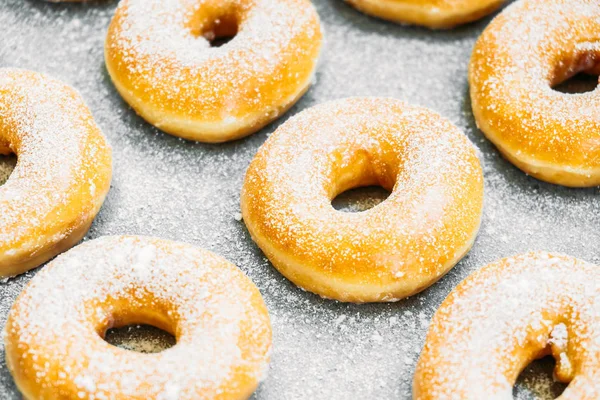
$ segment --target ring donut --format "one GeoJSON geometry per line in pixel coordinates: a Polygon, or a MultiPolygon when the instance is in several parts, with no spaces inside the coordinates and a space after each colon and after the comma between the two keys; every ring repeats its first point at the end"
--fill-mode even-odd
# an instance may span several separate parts
{"type": "Polygon", "coordinates": [[[551,354],[556,360],[555,376],[560,382],[570,383],[559,399],[600,399],[600,267],[567,256],[535,252],[497,261],[474,273],[452,291],[434,316],[414,377],[413,396],[414,400],[452,399],[475,400],[485,399],[504,400],[513,399],[513,387],[521,371],[533,360],[551,354]]]}
{"type": "Polygon", "coordinates": [[[403,24],[419,25],[434,29],[447,29],[463,24],[475,21],[491,13],[499,8],[505,0],[345,0],[351,5],[368,15],[403,24]]]}
{"type": "Polygon", "coordinates": [[[219,256],[186,244],[145,237],[117,236],[89,241],[61,255],[38,273],[18,298],[10,311],[5,330],[5,339],[7,363],[18,387],[26,399],[121,399],[140,400],[247,399],[266,372],[271,345],[271,331],[268,314],[259,291],[239,269],[219,256]],[[161,353],[142,354],[112,346],[102,339],[107,329],[132,324],[151,324],[176,336],[177,344],[161,353]]]}
{"type": "Polygon", "coordinates": [[[18,163],[9,178],[0,188],[0,277],[10,277],[38,266],[77,243],[86,233],[99,210],[109,189],[111,179],[112,161],[110,148],[81,97],[75,90],[65,84],[38,73],[15,69],[0,69],[0,154],[17,154],[18,163]]]}
{"type": "Polygon", "coordinates": [[[296,102],[311,84],[320,50],[322,37],[318,15],[309,0],[122,0],[110,25],[105,47],[106,66],[115,86],[126,101],[148,122],[168,133],[188,139],[207,142],[221,142],[238,138],[251,134],[278,117],[296,102]],[[233,36],[232,41],[220,47],[211,47],[210,39],[233,36]]]}
{"type": "Polygon", "coordinates": [[[285,123],[261,147],[247,171],[241,196],[242,214],[251,236],[279,271],[298,286],[327,298],[351,302],[395,301],[422,290],[440,278],[469,251],[478,230],[482,211],[483,189],[482,171],[473,146],[454,125],[434,112],[392,99],[378,98],[351,98],[317,106],[302,112],[285,123]],[[346,213],[335,210],[330,203],[338,194],[353,187],[379,185],[392,192],[387,199],[370,210],[358,213],[346,213]]]}
{"type": "Polygon", "coordinates": [[[600,75],[600,2],[593,0],[550,0],[546,1],[522,0],[511,5],[489,25],[477,42],[471,59],[469,77],[472,106],[478,126],[508,160],[525,172],[539,179],[556,184],[577,187],[600,185],[600,90],[579,94],[567,94],[552,90],[553,86],[580,72],[600,75]]]}

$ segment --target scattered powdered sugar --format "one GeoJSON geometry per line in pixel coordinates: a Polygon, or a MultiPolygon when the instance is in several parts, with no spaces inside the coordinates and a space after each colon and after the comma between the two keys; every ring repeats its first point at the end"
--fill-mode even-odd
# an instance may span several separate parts
{"type": "MultiPolygon", "coordinates": [[[[304,98],[279,122],[244,140],[217,146],[187,142],[169,136],[144,123],[119,97],[106,73],[103,60],[103,42],[117,1],[102,1],[79,4],[48,4],[37,1],[0,0],[0,18],[3,40],[0,50],[0,65],[43,71],[74,86],[80,91],[113,148],[114,170],[112,189],[87,238],[118,234],[143,234],[189,242],[225,256],[248,274],[261,290],[270,311],[274,331],[273,356],[268,377],[254,397],[258,400],[378,398],[410,400],[413,372],[431,317],[440,303],[456,284],[476,269],[498,258],[537,249],[559,251],[600,263],[596,246],[590,244],[600,243],[600,206],[598,189],[573,190],[545,184],[528,177],[505,160],[475,127],[468,98],[467,69],[472,45],[489,20],[445,32],[401,27],[367,17],[339,1],[314,0],[327,34],[315,84],[304,98]],[[421,294],[395,304],[352,305],[328,301],[302,291],[278,274],[251,240],[242,222],[234,217],[240,211],[239,196],[246,167],[264,140],[286,118],[312,105],[339,98],[365,95],[394,97],[435,110],[459,126],[479,148],[486,181],[486,195],[482,228],[472,251],[446,277],[421,294]],[[374,331],[384,340],[375,342],[374,331]]],[[[0,327],[4,324],[10,305],[35,271],[0,284],[0,327]]],[[[0,348],[0,399],[13,400],[21,399],[5,366],[0,348]]],[[[532,385],[541,380],[530,374],[521,384],[532,385]]],[[[543,394],[526,399],[553,399],[543,394]]]]}
{"type": "Polygon", "coordinates": [[[234,266],[217,256],[189,245],[144,237],[114,236],[87,242],[63,254],[50,263],[33,279],[11,311],[5,335],[13,368],[19,369],[32,379],[26,384],[69,391],[74,383],[81,398],[107,399],[117,394],[124,397],[145,395],[149,398],[171,398],[173,384],[179,389],[177,399],[191,399],[203,396],[212,397],[236,383],[235,375],[240,373],[250,382],[259,380],[267,366],[271,337],[268,317],[259,306],[258,293],[247,278],[234,266]],[[177,344],[167,351],[141,358],[136,353],[115,349],[101,339],[95,329],[102,331],[130,313],[163,318],[177,336],[177,344]],[[55,374],[61,374],[65,378],[54,379],[55,374]]]}

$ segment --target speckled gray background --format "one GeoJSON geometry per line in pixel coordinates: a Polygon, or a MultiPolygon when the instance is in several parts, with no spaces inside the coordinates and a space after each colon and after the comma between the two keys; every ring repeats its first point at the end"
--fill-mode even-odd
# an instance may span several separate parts
{"type": "MultiPolygon", "coordinates": [[[[255,399],[410,399],[412,374],[430,319],[438,305],[455,285],[474,270],[498,258],[536,249],[564,252],[591,261],[599,261],[597,247],[600,237],[600,204],[597,189],[571,190],[545,184],[526,176],[502,158],[476,128],[470,111],[466,70],[473,43],[490,19],[463,28],[440,32],[394,25],[364,16],[339,0],[316,0],[326,33],[324,51],[314,87],[285,117],[249,138],[223,145],[207,145],[188,142],[163,134],[139,118],[117,95],[103,66],[103,39],[117,1],[108,1],[79,5],[55,5],[33,0],[0,0],[0,65],[26,68],[48,73],[75,86],[82,94],[114,149],[114,177],[111,191],[87,238],[126,233],[157,236],[189,242],[223,255],[243,269],[259,287],[271,313],[274,330],[274,350],[270,374],[255,395],[255,399]],[[277,125],[305,108],[332,99],[361,95],[391,96],[434,109],[460,126],[480,150],[486,181],[486,202],[481,232],[471,253],[437,284],[416,297],[394,304],[372,305],[350,305],[324,300],[298,289],[278,274],[255,246],[239,218],[239,194],[245,170],[255,152],[277,125]]],[[[522,377],[515,393],[518,399],[554,398],[548,363],[538,365],[522,377]]],[[[4,325],[8,309],[23,286],[35,274],[35,270],[0,285],[0,328],[4,325]]],[[[0,399],[20,399],[2,360],[0,364],[0,399]]],[[[353,204],[369,195],[361,192],[345,202],[353,204]]],[[[1,168],[11,162],[0,158],[1,168]]]]}

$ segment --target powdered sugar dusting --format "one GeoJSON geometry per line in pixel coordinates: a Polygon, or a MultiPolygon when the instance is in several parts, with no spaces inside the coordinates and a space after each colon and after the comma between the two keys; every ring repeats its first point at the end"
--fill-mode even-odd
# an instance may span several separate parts
{"type": "MultiPolygon", "coordinates": [[[[9,259],[18,265],[22,259],[10,258],[22,251],[24,261],[37,253],[42,254],[55,246],[74,231],[89,223],[100,207],[108,188],[111,174],[111,163],[110,150],[87,108],[78,94],[72,89],[60,82],[44,75],[24,70],[6,68],[0,70],[0,153],[17,153],[18,161],[9,178],[0,189],[0,255],[4,267],[11,267],[9,259]]],[[[23,271],[17,270],[0,271],[4,277],[23,271]]]]}
{"type": "Polygon", "coordinates": [[[215,116],[231,124],[247,110],[258,107],[264,115],[278,110],[279,102],[297,94],[310,79],[320,45],[320,31],[317,14],[308,0],[231,0],[226,1],[200,0],[126,0],[120,2],[107,39],[107,59],[110,66],[118,71],[113,73],[126,88],[158,109],[168,113],[189,115],[193,119],[215,116]],[[214,36],[214,24],[227,19],[235,20],[225,22],[238,26],[234,39],[220,47],[212,47],[206,37],[214,36]],[[306,65],[309,71],[295,71],[295,64],[306,65]]]}
{"type": "Polygon", "coordinates": [[[117,393],[124,397],[144,394],[150,398],[191,399],[201,396],[211,397],[218,393],[245,389],[236,388],[236,374],[242,374],[250,385],[261,378],[267,365],[270,345],[270,330],[267,313],[256,306],[260,303],[258,292],[237,268],[211,253],[183,244],[140,237],[107,237],[85,243],[58,257],[39,273],[13,307],[6,328],[7,353],[13,367],[33,381],[28,383],[43,387],[51,392],[63,390],[83,398],[109,398],[117,393]],[[119,314],[138,313],[161,314],[176,335],[178,344],[169,350],[142,358],[135,353],[117,349],[102,341],[95,330],[111,327],[114,319],[125,318],[119,314]],[[55,373],[64,377],[57,380],[55,373]]]}
{"type": "Polygon", "coordinates": [[[598,356],[600,351],[600,271],[597,266],[569,257],[538,252],[501,260],[481,269],[468,278],[453,291],[436,313],[421,356],[415,378],[417,397],[477,399],[483,398],[512,399],[513,384],[523,365],[550,348],[557,361],[557,376],[564,380],[573,380],[565,392],[565,397],[599,398],[600,392],[598,356]]]}
{"type": "Polygon", "coordinates": [[[566,94],[553,90],[552,86],[582,71],[597,75],[600,70],[600,43],[597,33],[600,28],[600,4],[594,0],[553,0],[541,2],[534,0],[524,0],[511,5],[490,25],[479,39],[474,51],[470,69],[471,94],[479,125],[494,142],[520,161],[543,166],[554,165],[559,169],[578,174],[590,184],[597,184],[600,165],[600,144],[597,133],[600,128],[600,99],[598,90],[580,94],[566,94]]]}
{"type": "Polygon", "coordinates": [[[58,112],[60,106],[72,109],[81,107],[77,100],[64,94],[64,89],[60,83],[17,70],[0,70],[0,117],[3,121],[3,126],[13,128],[16,132],[7,137],[7,132],[3,132],[2,143],[9,142],[8,149],[19,153],[19,160],[10,178],[0,189],[0,207],[3,211],[0,215],[0,248],[6,250],[8,244],[18,240],[23,233],[31,230],[32,226],[21,223],[23,213],[32,213],[30,220],[35,221],[42,218],[61,202],[61,197],[74,182],[77,171],[84,163],[80,149],[86,139],[88,132],[72,115],[58,112]],[[61,100],[56,100],[56,96],[61,96],[61,100]],[[50,192],[56,193],[55,197],[50,192]]]}
{"type": "Polygon", "coordinates": [[[261,148],[248,170],[242,194],[244,219],[259,245],[274,259],[286,257],[277,267],[283,270],[293,268],[292,276],[307,273],[287,265],[291,257],[326,281],[379,286],[380,293],[374,294],[359,289],[346,295],[340,287],[337,294],[322,292],[323,288],[307,288],[322,295],[350,301],[375,301],[396,300],[426,286],[452,267],[452,262],[464,254],[478,228],[482,204],[483,180],[479,163],[471,146],[457,128],[433,112],[391,99],[379,98],[350,98],[320,105],[300,113],[278,129],[261,148]],[[358,214],[340,213],[331,207],[331,199],[348,186],[366,182],[378,184],[392,191],[388,199],[370,210],[358,214]],[[393,289],[389,289],[390,282],[399,283],[393,289]],[[406,274],[399,274],[398,267],[406,274]]]}

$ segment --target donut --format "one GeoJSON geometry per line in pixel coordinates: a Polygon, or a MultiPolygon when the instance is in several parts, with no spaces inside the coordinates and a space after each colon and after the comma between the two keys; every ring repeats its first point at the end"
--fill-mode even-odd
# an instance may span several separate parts
{"type": "Polygon", "coordinates": [[[261,147],[247,170],[241,195],[242,216],[251,236],[279,271],[298,286],[326,298],[349,302],[374,302],[395,301],[420,291],[434,283],[462,258],[472,246],[479,227],[482,210],[483,184],[482,170],[474,148],[463,134],[450,122],[432,111],[387,98],[350,98],[320,105],[302,112],[278,128],[261,147]],[[345,213],[334,209],[330,201],[347,189],[377,184],[391,192],[388,198],[373,208],[359,213],[345,213]]]}
{"type": "Polygon", "coordinates": [[[17,385],[26,399],[121,399],[138,400],[247,399],[266,373],[271,345],[271,331],[268,313],[258,289],[238,268],[219,256],[187,244],[140,236],[113,236],[85,242],[58,257],[37,274],[17,299],[9,313],[5,331],[6,361],[17,385]],[[171,333],[178,341],[174,346],[159,353],[143,354],[110,345],[102,339],[107,329],[131,324],[149,324],[171,333]]]}
{"type": "Polygon", "coordinates": [[[470,64],[469,77],[472,106],[478,126],[508,160],[528,174],[546,182],[573,187],[595,186],[600,184],[600,90],[579,94],[560,93],[551,88],[580,72],[600,75],[600,44],[597,33],[600,29],[600,2],[593,0],[550,0],[546,1],[522,0],[510,6],[492,22],[477,41],[470,64]]]}
{"type": "Polygon", "coordinates": [[[16,69],[0,69],[0,154],[7,155],[13,153],[17,155],[18,161],[10,177],[0,188],[0,277],[11,277],[38,266],[77,243],[86,233],[99,210],[110,187],[112,168],[111,150],[80,95],[72,88],[47,76],[34,72],[16,69]]]}
{"type": "Polygon", "coordinates": [[[542,252],[533,252],[527,254],[503,259],[478,270],[454,289],[435,314],[415,372],[413,388],[413,400],[444,399],[478,400],[483,399],[513,399],[513,387],[521,371],[534,359],[550,355],[556,359],[555,378],[569,385],[559,399],[600,399],[600,268],[572,257],[542,252]]]}
{"type": "Polygon", "coordinates": [[[147,121],[167,133],[187,139],[205,142],[222,142],[239,138],[257,131],[283,113],[301,97],[312,82],[321,46],[322,36],[318,15],[309,0],[122,0],[110,25],[105,47],[106,67],[117,89],[125,100],[147,121]],[[220,47],[211,46],[211,40],[220,37],[234,37],[231,41],[220,47]]]}
{"type": "Polygon", "coordinates": [[[369,15],[402,24],[418,25],[433,29],[447,29],[463,24],[475,21],[487,15],[500,8],[504,0],[345,0],[357,9],[369,15]]]}

